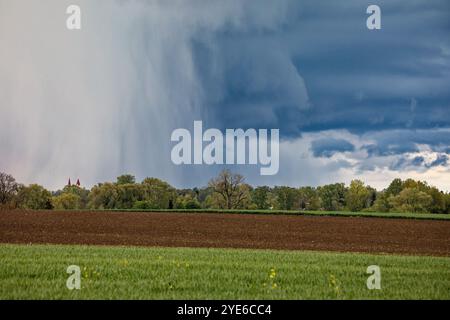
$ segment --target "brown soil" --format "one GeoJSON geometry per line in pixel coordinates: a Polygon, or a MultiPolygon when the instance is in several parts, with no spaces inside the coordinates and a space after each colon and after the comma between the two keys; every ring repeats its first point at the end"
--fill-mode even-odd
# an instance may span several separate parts
{"type": "Polygon", "coordinates": [[[120,245],[183,247],[212,247],[336,251],[450,256],[450,221],[369,218],[296,216],[184,213],[101,212],[32,212],[2,211],[0,215],[0,243],[4,243],[120,245]]]}

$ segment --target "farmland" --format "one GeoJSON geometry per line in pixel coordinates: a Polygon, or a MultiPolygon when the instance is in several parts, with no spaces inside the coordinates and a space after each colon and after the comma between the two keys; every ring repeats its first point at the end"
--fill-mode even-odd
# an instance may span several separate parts
{"type": "Polygon", "coordinates": [[[185,248],[159,248],[45,245],[0,245],[0,299],[216,299],[450,299],[450,257],[420,257],[388,255],[270,250],[185,248]],[[382,271],[382,290],[368,290],[366,286],[366,267],[374,264],[379,265],[382,271]],[[66,287],[66,267],[73,264],[78,265],[82,269],[81,290],[69,291],[66,287]]]}
{"type": "Polygon", "coordinates": [[[274,249],[380,253],[450,256],[450,221],[351,217],[302,216],[276,215],[183,213],[80,211],[11,211],[0,214],[0,243],[34,244],[67,244],[188,247],[274,249]]]}
{"type": "Polygon", "coordinates": [[[450,299],[450,221],[436,220],[304,215],[265,214],[158,212],[55,211],[3,211],[0,216],[0,299],[326,299],[450,299]],[[78,265],[81,270],[81,290],[70,291],[66,287],[68,265],[78,265]],[[367,268],[371,264],[381,268],[382,290],[367,290],[367,268]]]}
{"type": "Polygon", "coordinates": [[[345,211],[322,211],[300,210],[289,210],[269,209],[265,210],[261,209],[200,209],[110,209],[106,210],[92,210],[94,211],[117,212],[158,212],[181,213],[210,213],[225,214],[223,213],[232,214],[254,214],[277,215],[309,216],[336,217],[356,217],[379,218],[407,219],[428,220],[450,220],[450,214],[428,213],[414,213],[392,212],[381,212],[361,211],[357,212],[345,211]]]}

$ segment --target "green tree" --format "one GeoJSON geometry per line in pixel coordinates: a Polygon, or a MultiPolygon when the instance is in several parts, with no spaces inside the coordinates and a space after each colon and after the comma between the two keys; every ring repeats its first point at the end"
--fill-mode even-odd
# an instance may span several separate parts
{"type": "Polygon", "coordinates": [[[418,181],[409,178],[403,182],[403,189],[408,188],[417,188],[421,191],[426,191],[429,187],[426,182],[418,181]]]}
{"type": "Polygon", "coordinates": [[[365,185],[361,180],[352,180],[348,189],[346,193],[346,205],[349,210],[354,212],[363,210],[368,207],[370,207],[372,198],[372,194],[371,190],[367,187],[365,185]]]}
{"type": "Polygon", "coordinates": [[[210,193],[206,198],[204,202],[204,208],[209,209],[227,209],[227,204],[223,197],[220,194],[216,193],[210,193]]]}
{"type": "Polygon", "coordinates": [[[132,209],[136,201],[142,201],[144,198],[144,188],[141,184],[128,183],[124,184],[118,184],[117,189],[117,200],[114,208],[121,209],[132,209]]]}
{"type": "Polygon", "coordinates": [[[276,196],[277,200],[277,209],[284,210],[291,210],[295,209],[296,204],[298,195],[298,193],[297,189],[285,186],[276,186],[273,191],[276,196]]]}
{"type": "Polygon", "coordinates": [[[179,209],[198,209],[202,208],[197,198],[190,193],[186,193],[186,194],[178,196],[176,200],[176,208],[179,209]]]}
{"type": "Polygon", "coordinates": [[[18,207],[25,209],[38,210],[44,209],[48,210],[53,208],[52,204],[51,193],[43,187],[36,184],[32,184],[28,186],[22,186],[19,190],[17,196],[17,201],[18,207]]]}
{"type": "Polygon", "coordinates": [[[130,174],[125,174],[118,177],[117,176],[117,180],[116,184],[120,185],[127,184],[135,184],[135,176],[134,176],[130,174]]]}
{"type": "Polygon", "coordinates": [[[445,212],[448,214],[450,214],[450,193],[446,193],[444,197],[445,198],[446,208],[445,212]]]}
{"type": "Polygon", "coordinates": [[[116,208],[119,201],[119,193],[118,186],[115,184],[106,182],[108,183],[101,183],[97,185],[92,188],[88,198],[89,199],[88,204],[88,208],[95,209],[112,209],[116,208]]]}
{"type": "Polygon", "coordinates": [[[311,187],[301,187],[298,191],[298,203],[297,207],[301,210],[319,210],[321,206],[321,200],[315,188],[311,187]]]}
{"type": "Polygon", "coordinates": [[[393,208],[392,211],[399,212],[424,213],[429,211],[433,200],[431,196],[424,192],[419,189],[419,186],[414,188],[406,188],[401,191],[398,195],[394,197],[390,197],[390,202],[393,208]]]}
{"type": "Polygon", "coordinates": [[[155,204],[149,201],[141,200],[137,200],[133,205],[133,209],[139,210],[143,210],[158,209],[155,205],[155,204]]]}
{"type": "Polygon", "coordinates": [[[52,199],[53,208],[57,210],[69,210],[80,209],[81,199],[79,196],[73,193],[70,193],[66,192],[68,193],[62,193],[58,196],[54,196],[52,199]]]}
{"type": "Polygon", "coordinates": [[[345,206],[345,201],[346,189],[344,183],[334,183],[336,184],[331,184],[319,187],[318,189],[318,193],[321,199],[322,206],[324,210],[329,211],[334,211],[343,210],[345,206]]]}
{"type": "Polygon", "coordinates": [[[269,198],[270,188],[267,186],[262,186],[255,188],[251,193],[252,202],[254,203],[257,209],[260,209],[265,210],[270,208],[269,198]]]}
{"type": "Polygon", "coordinates": [[[59,190],[53,193],[54,198],[66,193],[76,195],[78,198],[78,202],[76,206],[77,209],[86,209],[88,206],[89,197],[89,193],[90,191],[84,188],[74,185],[69,186],[67,185],[61,190],[59,190]]]}
{"type": "Polygon", "coordinates": [[[393,180],[385,191],[386,195],[387,199],[388,198],[391,196],[395,196],[399,194],[403,189],[403,182],[401,179],[397,178],[393,180]]]}
{"type": "Polygon", "coordinates": [[[89,200],[88,207],[95,209],[128,209],[133,208],[135,202],[144,200],[144,192],[145,188],[139,184],[123,183],[125,184],[113,183],[104,183],[93,187],[89,195],[89,200]]]}
{"type": "Polygon", "coordinates": [[[194,188],[193,191],[194,191],[199,202],[202,208],[206,208],[206,200],[208,197],[209,196],[214,193],[213,189],[209,187],[204,187],[204,188],[197,189],[199,188],[194,188]]]}
{"type": "Polygon", "coordinates": [[[446,213],[446,203],[445,194],[434,187],[431,187],[425,192],[432,197],[432,202],[430,205],[430,212],[435,213],[446,213]]]}
{"type": "Polygon", "coordinates": [[[177,196],[175,188],[174,188],[166,182],[156,178],[147,178],[142,181],[143,193],[143,200],[147,202],[152,208],[159,209],[170,209],[174,208],[177,196]]]}
{"type": "Polygon", "coordinates": [[[385,191],[378,193],[377,197],[371,209],[371,211],[378,212],[389,212],[392,208],[392,207],[389,200],[390,198],[386,191],[385,191]]]}

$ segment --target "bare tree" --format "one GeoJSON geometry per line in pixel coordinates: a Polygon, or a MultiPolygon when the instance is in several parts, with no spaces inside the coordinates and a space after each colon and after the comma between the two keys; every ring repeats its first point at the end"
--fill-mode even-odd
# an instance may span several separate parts
{"type": "Polygon", "coordinates": [[[248,193],[244,187],[244,177],[239,174],[234,174],[227,170],[223,170],[218,177],[211,180],[208,185],[212,188],[214,192],[220,195],[224,202],[227,209],[234,209],[239,208],[240,204],[248,198],[248,193]]]}
{"type": "Polygon", "coordinates": [[[19,188],[19,185],[11,175],[1,172],[0,173],[0,205],[3,205],[9,203],[17,193],[19,188]]]}

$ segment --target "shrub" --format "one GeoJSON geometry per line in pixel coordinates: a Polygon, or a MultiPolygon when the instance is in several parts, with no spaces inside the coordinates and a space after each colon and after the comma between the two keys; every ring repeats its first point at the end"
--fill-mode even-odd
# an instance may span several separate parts
{"type": "Polygon", "coordinates": [[[81,199],[78,195],[71,193],[63,193],[58,196],[56,196],[52,198],[52,202],[54,209],[59,210],[69,210],[80,209],[81,205],[81,199]]]}
{"type": "Polygon", "coordinates": [[[39,185],[35,184],[30,184],[32,185],[26,187],[24,186],[21,187],[17,195],[17,203],[19,208],[37,210],[46,209],[48,210],[53,208],[51,196],[51,193],[43,187],[39,185]]]}

